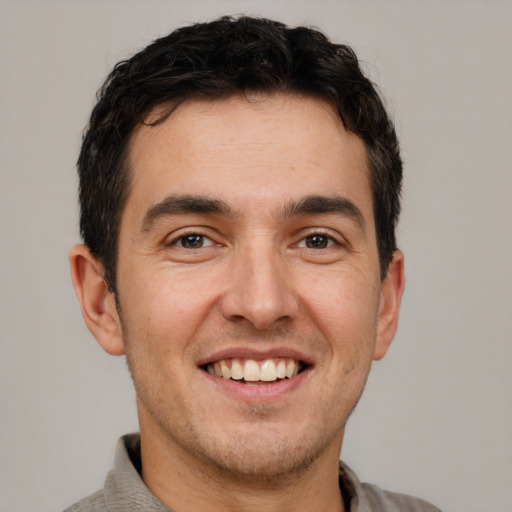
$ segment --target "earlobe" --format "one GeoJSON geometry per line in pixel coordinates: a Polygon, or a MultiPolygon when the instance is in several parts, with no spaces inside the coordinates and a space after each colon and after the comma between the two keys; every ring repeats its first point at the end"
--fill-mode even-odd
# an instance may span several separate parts
{"type": "Polygon", "coordinates": [[[382,283],[381,290],[380,307],[377,322],[377,336],[374,356],[374,360],[379,360],[384,357],[392,341],[397,330],[400,306],[405,284],[404,265],[404,255],[400,250],[396,250],[390,263],[386,277],[382,283]]]}
{"type": "Polygon", "coordinates": [[[69,253],[72,281],[80,304],[83,317],[88,328],[101,346],[108,353],[114,355],[122,355],[124,351],[120,321],[116,307],[114,294],[110,293],[103,277],[103,266],[90,252],[88,248],[83,245],[76,245],[69,253]]]}

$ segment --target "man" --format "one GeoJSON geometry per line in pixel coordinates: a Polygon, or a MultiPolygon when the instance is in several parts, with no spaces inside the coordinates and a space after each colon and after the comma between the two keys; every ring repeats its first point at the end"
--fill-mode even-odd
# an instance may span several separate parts
{"type": "Polygon", "coordinates": [[[291,29],[266,19],[226,18],[177,30],[115,67],[102,89],[85,136],[78,164],[80,178],[81,232],[85,243],[70,251],[73,281],[87,326],[107,353],[126,356],[136,389],[140,434],[122,437],[104,489],[67,510],[240,511],[437,511],[424,501],[363,484],[339,459],[345,425],[361,394],[373,359],[382,359],[395,333],[404,281],[403,254],[397,249],[394,232],[398,216],[402,168],[395,131],[371,82],[362,74],[356,57],[349,47],[332,44],[319,32],[305,28],[291,29]]]}

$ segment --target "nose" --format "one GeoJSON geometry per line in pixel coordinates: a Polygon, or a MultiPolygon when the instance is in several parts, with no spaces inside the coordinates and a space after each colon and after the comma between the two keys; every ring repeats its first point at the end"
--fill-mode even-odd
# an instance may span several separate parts
{"type": "Polygon", "coordinates": [[[298,310],[298,301],[294,290],[293,283],[287,264],[275,248],[269,247],[262,247],[258,248],[254,247],[239,252],[233,263],[231,270],[230,282],[222,301],[222,315],[227,320],[240,323],[248,322],[257,329],[262,330],[269,329],[294,318],[298,310]]]}

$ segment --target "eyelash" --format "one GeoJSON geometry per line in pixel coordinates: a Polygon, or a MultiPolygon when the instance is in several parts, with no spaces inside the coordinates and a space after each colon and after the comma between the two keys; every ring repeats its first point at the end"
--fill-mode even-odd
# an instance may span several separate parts
{"type": "MultiPolygon", "coordinates": [[[[178,236],[174,237],[171,241],[166,244],[168,246],[177,246],[181,248],[187,250],[191,250],[195,248],[191,247],[184,247],[183,242],[187,237],[191,237],[195,236],[202,239],[203,243],[206,239],[210,242],[206,247],[214,245],[216,245],[214,240],[210,237],[203,233],[197,230],[191,230],[187,232],[182,233],[178,236]],[[180,246],[179,244],[180,240],[182,242],[180,246]]],[[[204,248],[206,246],[202,245],[198,248],[204,248]]]]}
{"type": "MultiPolygon", "coordinates": [[[[191,250],[218,245],[212,238],[198,230],[192,230],[182,233],[175,237],[165,245],[170,246],[175,246],[185,250],[191,250]],[[184,240],[193,236],[200,238],[202,242],[200,247],[185,247],[183,244],[184,240]],[[208,241],[207,245],[204,245],[205,241],[208,241]]],[[[330,248],[334,246],[339,246],[344,247],[345,245],[330,234],[323,231],[314,231],[303,236],[296,245],[298,247],[302,249],[318,250],[330,248]],[[308,241],[315,237],[319,237],[325,240],[327,244],[326,246],[309,247],[306,245],[308,241]]]]}
{"type": "Polygon", "coordinates": [[[315,231],[308,234],[302,237],[297,245],[302,248],[316,250],[322,249],[326,249],[335,246],[340,246],[344,245],[331,235],[323,231],[315,231]],[[302,242],[303,243],[307,244],[308,239],[310,240],[314,238],[314,237],[318,237],[323,239],[329,244],[325,247],[313,247],[301,246],[302,242]]]}

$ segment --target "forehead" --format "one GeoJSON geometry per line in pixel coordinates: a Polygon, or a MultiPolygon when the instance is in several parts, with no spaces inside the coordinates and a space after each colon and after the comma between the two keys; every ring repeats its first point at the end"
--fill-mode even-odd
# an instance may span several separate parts
{"type": "Polygon", "coordinates": [[[236,96],[220,100],[189,100],[180,105],[167,118],[168,105],[156,108],[134,134],[130,143],[128,156],[131,184],[129,202],[156,203],[167,195],[188,194],[218,196],[243,210],[250,206],[266,208],[273,199],[278,202],[298,196],[340,194],[367,204],[362,206],[371,209],[371,197],[366,149],[361,139],[345,130],[336,110],[328,103],[322,100],[294,95],[273,95],[255,94],[251,96],[236,96]]]}

